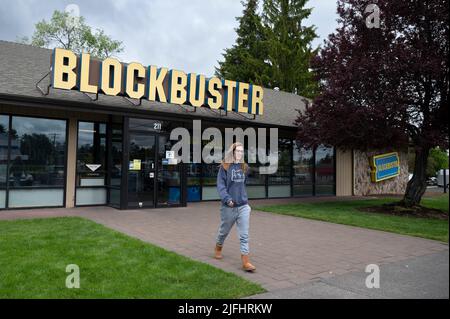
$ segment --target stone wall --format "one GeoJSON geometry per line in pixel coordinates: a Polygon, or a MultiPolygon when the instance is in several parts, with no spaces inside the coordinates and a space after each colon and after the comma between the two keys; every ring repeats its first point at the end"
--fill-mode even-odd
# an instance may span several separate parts
{"type": "Polygon", "coordinates": [[[408,161],[407,150],[399,150],[386,149],[382,150],[370,151],[363,152],[354,150],[354,195],[365,196],[365,195],[388,194],[404,194],[408,180],[409,173],[408,172],[408,161]],[[370,174],[371,170],[370,163],[370,157],[374,155],[378,155],[395,151],[398,152],[400,163],[400,173],[398,176],[382,181],[375,183],[371,181],[370,174]]]}

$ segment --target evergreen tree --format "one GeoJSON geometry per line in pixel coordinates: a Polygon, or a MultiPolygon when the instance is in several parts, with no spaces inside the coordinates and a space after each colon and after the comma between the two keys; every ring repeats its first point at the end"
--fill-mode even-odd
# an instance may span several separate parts
{"type": "Polygon", "coordinates": [[[246,0],[246,2],[242,1],[244,8],[242,17],[235,18],[239,23],[239,27],[236,29],[237,35],[236,43],[230,48],[225,50],[224,57],[224,61],[218,62],[220,67],[216,67],[216,75],[222,78],[265,86],[270,82],[267,76],[268,64],[264,63],[268,53],[265,46],[264,32],[260,16],[257,14],[258,4],[258,0],[246,0]]]}
{"type": "Polygon", "coordinates": [[[268,75],[270,79],[268,87],[277,87],[281,90],[298,94],[307,97],[315,97],[317,90],[317,84],[314,79],[314,75],[309,69],[311,59],[316,55],[316,51],[311,48],[311,42],[317,37],[314,26],[307,26],[303,25],[303,21],[308,18],[311,13],[312,8],[304,8],[308,0],[264,0],[263,12],[262,19],[265,31],[266,43],[270,68],[268,75]]]}

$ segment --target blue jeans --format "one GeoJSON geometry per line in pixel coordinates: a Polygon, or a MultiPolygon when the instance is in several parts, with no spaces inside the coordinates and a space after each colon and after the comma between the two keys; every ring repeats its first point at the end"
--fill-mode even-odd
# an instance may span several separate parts
{"type": "Polygon", "coordinates": [[[232,227],[236,222],[238,234],[240,242],[240,250],[243,255],[249,255],[249,246],[248,242],[249,238],[249,221],[250,217],[251,207],[247,204],[237,207],[230,207],[222,204],[220,209],[221,215],[221,220],[219,228],[216,239],[216,243],[221,246],[222,246],[232,227]]]}

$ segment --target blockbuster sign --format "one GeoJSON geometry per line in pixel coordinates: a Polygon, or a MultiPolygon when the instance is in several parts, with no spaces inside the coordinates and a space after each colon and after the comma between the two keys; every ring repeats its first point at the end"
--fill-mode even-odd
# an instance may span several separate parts
{"type": "Polygon", "coordinates": [[[203,75],[192,73],[187,74],[178,70],[169,70],[163,67],[159,68],[153,65],[145,66],[136,62],[125,64],[114,58],[107,58],[103,60],[93,59],[86,52],[78,56],[70,50],[55,48],[52,57],[51,83],[54,89],[76,90],[87,93],[95,94],[100,93],[112,96],[123,96],[135,99],[145,99],[164,103],[183,104],[199,107],[208,107],[212,109],[221,109],[235,112],[262,115],[264,111],[263,100],[263,87],[246,83],[220,79],[216,77],[207,78],[203,75]]]}

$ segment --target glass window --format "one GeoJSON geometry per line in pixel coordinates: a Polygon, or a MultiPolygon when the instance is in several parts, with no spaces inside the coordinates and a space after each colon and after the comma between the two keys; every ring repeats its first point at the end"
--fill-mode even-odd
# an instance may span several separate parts
{"type": "Polygon", "coordinates": [[[107,198],[107,193],[106,188],[92,187],[83,187],[81,188],[77,188],[76,193],[76,204],[79,205],[102,205],[106,204],[107,198]]]}
{"type": "Polygon", "coordinates": [[[123,131],[121,123],[111,123],[111,167],[109,170],[110,177],[109,194],[109,204],[113,207],[119,208],[121,201],[121,187],[120,189],[122,172],[123,140],[123,131]]]}
{"type": "Polygon", "coordinates": [[[166,158],[166,152],[171,150],[173,146],[178,141],[170,140],[168,135],[158,135],[159,142],[158,145],[158,161],[157,184],[157,205],[170,205],[179,204],[181,199],[181,183],[180,166],[177,162],[170,158],[166,158]]]}
{"type": "Polygon", "coordinates": [[[266,178],[267,174],[260,174],[259,169],[262,165],[258,164],[248,164],[249,166],[247,185],[265,185],[266,178]]]}
{"type": "Polygon", "coordinates": [[[202,171],[202,199],[204,200],[221,199],[217,191],[217,186],[216,188],[217,181],[217,177],[220,166],[220,164],[203,164],[202,171]]]}
{"type": "Polygon", "coordinates": [[[200,193],[201,187],[201,164],[195,163],[190,163],[185,165],[185,166],[187,170],[187,201],[189,202],[200,201],[201,199],[200,193]]]}
{"type": "Polygon", "coordinates": [[[248,139],[245,139],[244,148],[244,158],[249,167],[248,177],[247,181],[247,185],[265,185],[266,181],[266,174],[259,174],[259,168],[264,165],[258,162],[258,151],[254,147],[250,148],[248,144],[248,139]]]}
{"type": "Polygon", "coordinates": [[[121,203],[121,190],[119,189],[110,189],[110,191],[109,196],[110,196],[109,200],[109,204],[113,207],[119,208],[121,203]]]}
{"type": "Polygon", "coordinates": [[[111,146],[112,166],[110,171],[111,177],[111,186],[120,187],[121,182],[122,160],[122,139],[123,135],[122,128],[122,124],[112,124],[111,146]]]}
{"type": "Polygon", "coordinates": [[[249,199],[266,198],[266,186],[267,174],[260,174],[260,167],[265,166],[258,161],[258,151],[253,144],[251,147],[249,144],[249,139],[245,137],[245,160],[249,167],[248,176],[246,185],[247,193],[249,199]],[[256,160],[256,163],[253,162],[256,160]]]}
{"type": "Polygon", "coordinates": [[[187,185],[190,186],[195,186],[200,185],[201,169],[201,164],[195,163],[189,163],[185,165],[185,166],[187,170],[187,185]]]}
{"type": "Polygon", "coordinates": [[[63,206],[64,192],[64,188],[30,188],[26,189],[22,188],[9,189],[8,208],[33,207],[40,207],[63,206]]]}
{"type": "MultiPolygon", "coordinates": [[[[201,192],[202,190],[202,197],[201,195],[202,200],[210,200],[221,199],[217,191],[217,177],[220,167],[220,163],[212,163],[206,164],[208,163],[202,163],[201,176],[202,187],[201,192]]],[[[213,140],[211,136],[209,140],[201,140],[202,149],[209,143],[213,140]]],[[[222,160],[224,155],[224,151],[222,148],[222,154],[221,158],[222,160]]],[[[221,141],[215,139],[215,142],[220,143],[221,141]]],[[[222,143],[224,138],[223,133],[222,135],[222,143]]],[[[196,143],[198,141],[192,141],[196,143]]],[[[203,157],[201,161],[203,162],[203,157]]]]}
{"type": "Polygon", "coordinates": [[[249,164],[249,169],[247,183],[247,192],[248,198],[266,198],[266,186],[265,188],[266,180],[266,174],[259,174],[259,168],[262,164],[256,163],[249,164]]]}
{"type": "Polygon", "coordinates": [[[216,200],[220,199],[220,197],[215,186],[203,186],[202,189],[202,200],[216,200]]]}
{"type": "Polygon", "coordinates": [[[315,179],[316,185],[316,195],[334,195],[334,175],[335,171],[334,162],[334,148],[321,145],[316,150],[316,174],[315,179]]]}
{"type": "Polygon", "coordinates": [[[106,150],[107,128],[106,123],[92,122],[78,122],[78,129],[77,165],[77,178],[76,183],[77,187],[76,194],[76,205],[99,205],[106,204],[107,199],[106,180],[106,150]]]}
{"type": "Polygon", "coordinates": [[[314,156],[313,150],[302,147],[298,141],[293,142],[293,171],[294,169],[293,178],[293,196],[313,196],[313,185],[314,163],[314,156]]]}
{"type": "Polygon", "coordinates": [[[5,203],[6,197],[7,172],[8,150],[8,142],[9,120],[9,116],[4,115],[0,115],[0,208],[5,208],[6,202],[5,203]]]}
{"type": "Polygon", "coordinates": [[[77,186],[105,186],[106,166],[106,123],[90,122],[79,122],[78,133],[77,169],[77,186]]]}
{"type": "Polygon", "coordinates": [[[0,115],[0,208],[11,208],[53,206],[63,206],[65,181],[66,147],[66,120],[61,120],[15,116],[0,115]],[[11,118],[11,128],[9,131],[9,122],[11,118]],[[9,184],[8,197],[6,188],[9,184]]]}
{"type": "Polygon", "coordinates": [[[268,175],[268,181],[269,185],[268,192],[269,197],[290,197],[291,195],[290,185],[291,177],[291,140],[289,139],[280,138],[278,145],[278,167],[277,171],[273,174],[268,175]]]}
{"type": "Polygon", "coordinates": [[[66,121],[60,120],[12,116],[11,143],[9,173],[9,183],[11,188],[28,187],[64,187],[65,175],[66,141],[66,121]]]}
{"type": "Polygon", "coordinates": [[[155,190],[156,151],[157,141],[156,136],[142,131],[135,132],[131,131],[129,137],[129,166],[127,180],[128,178],[128,200],[127,205],[129,208],[146,207],[153,207],[155,203],[155,198],[154,194],[155,190]]]}
{"type": "Polygon", "coordinates": [[[219,173],[220,164],[203,164],[202,171],[202,185],[205,186],[216,186],[218,171],[219,173]]]}

